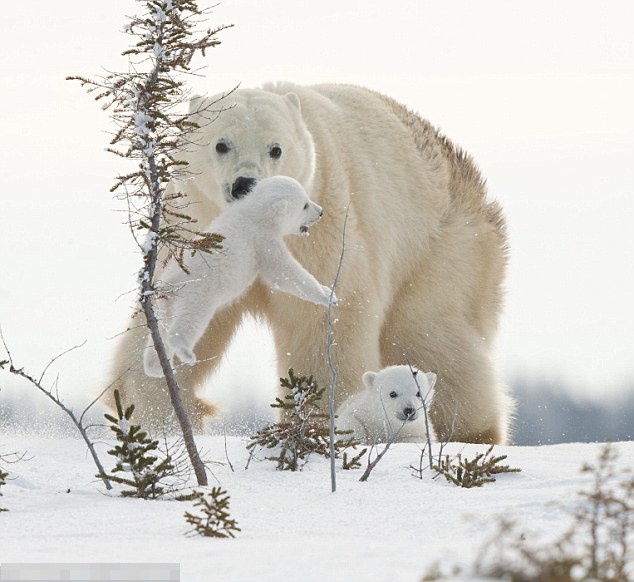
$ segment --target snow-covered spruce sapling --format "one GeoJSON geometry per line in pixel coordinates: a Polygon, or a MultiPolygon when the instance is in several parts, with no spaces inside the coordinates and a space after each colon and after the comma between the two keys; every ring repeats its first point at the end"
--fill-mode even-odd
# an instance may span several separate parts
{"type": "Polygon", "coordinates": [[[198,127],[189,114],[178,114],[177,109],[189,99],[184,79],[191,71],[191,63],[194,56],[220,44],[216,36],[225,26],[213,30],[197,31],[206,13],[192,0],[138,0],[145,8],[145,15],[130,17],[124,32],[132,36],[134,44],[122,53],[131,62],[127,73],[111,73],[97,81],[81,77],[68,77],[79,81],[103,103],[103,109],[110,109],[112,118],[119,128],[111,141],[110,152],[135,163],[136,169],[117,177],[113,188],[127,204],[130,229],[143,255],[143,266],[139,274],[139,301],[166,379],[169,393],[199,485],[207,485],[207,475],[196,448],[190,422],[182,402],[178,386],[160,334],[154,303],[155,296],[162,291],[155,285],[155,272],[160,254],[166,262],[171,258],[183,267],[184,252],[210,252],[219,247],[219,236],[191,229],[192,221],[186,213],[185,193],[167,189],[173,178],[185,172],[186,163],[176,157],[185,146],[194,147],[191,135],[198,127]]]}
{"type": "Polygon", "coordinates": [[[134,411],[133,403],[124,410],[121,401],[119,391],[115,389],[114,394],[117,412],[117,417],[110,414],[103,415],[111,424],[110,428],[116,435],[117,445],[107,453],[117,458],[116,465],[110,474],[104,476],[116,483],[131,488],[122,490],[121,495],[125,497],[136,497],[146,499],[157,499],[166,493],[165,479],[174,476],[175,468],[170,453],[165,451],[161,460],[157,455],[159,447],[159,441],[150,438],[139,426],[132,423],[131,418],[134,411]]]}
{"type": "Polygon", "coordinates": [[[187,522],[195,528],[190,533],[196,532],[198,534],[205,537],[215,537],[220,538],[235,537],[235,532],[241,531],[237,524],[236,520],[231,518],[229,510],[230,497],[227,492],[218,487],[214,487],[205,496],[204,492],[200,491],[195,492],[193,499],[193,505],[200,510],[200,514],[194,514],[189,512],[185,512],[184,516],[187,522]]]}
{"type": "MultiPolygon", "coordinates": [[[[247,446],[253,456],[257,447],[274,450],[276,454],[265,458],[277,462],[277,469],[299,471],[313,453],[330,459],[330,445],[328,420],[329,416],[320,410],[319,404],[325,389],[320,389],[312,376],[296,376],[293,369],[289,369],[289,377],[280,379],[281,385],[290,392],[282,399],[278,397],[271,407],[279,409],[281,414],[280,421],[268,425],[251,437],[247,446]]],[[[361,457],[365,454],[366,448],[350,458],[345,454],[348,448],[356,449],[360,442],[350,436],[350,431],[335,431],[336,436],[343,437],[335,440],[334,449],[336,458],[343,454],[343,469],[359,468],[361,457]]]]}

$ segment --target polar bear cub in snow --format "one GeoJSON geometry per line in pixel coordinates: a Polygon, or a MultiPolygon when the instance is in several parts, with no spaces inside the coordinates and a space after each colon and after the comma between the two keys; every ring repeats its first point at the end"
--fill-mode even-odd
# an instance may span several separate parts
{"type": "MultiPolygon", "coordinates": [[[[311,201],[300,183],[290,177],[276,176],[260,180],[248,195],[234,202],[207,227],[206,231],[223,235],[222,249],[211,253],[197,253],[186,262],[189,276],[175,264],[169,265],[161,277],[167,296],[158,300],[159,317],[164,327],[163,337],[169,357],[176,355],[182,363],[192,364],[197,361],[193,350],[217,310],[239,299],[253,283],[258,275],[274,290],[279,290],[313,303],[328,306],[332,289],[322,285],[292,257],[283,241],[285,235],[296,234],[307,235],[309,227],[320,219],[323,209],[311,201]]],[[[163,373],[152,343],[150,338],[144,354],[144,368],[147,375],[160,378],[163,373]]]]}
{"type": "MultiPolygon", "coordinates": [[[[432,372],[423,373],[407,365],[396,365],[387,367],[378,372],[367,371],[362,377],[364,389],[346,400],[338,409],[336,423],[338,430],[352,430],[355,437],[365,444],[371,444],[379,442],[386,442],[395,435],[394,442],[421,442],[427,439],[423,402],[429,407],[431,392],[436,381],[436,375],[432,372]]],[[[434,438],[430,422],[429,424],[430,436],[434,438]]]]}

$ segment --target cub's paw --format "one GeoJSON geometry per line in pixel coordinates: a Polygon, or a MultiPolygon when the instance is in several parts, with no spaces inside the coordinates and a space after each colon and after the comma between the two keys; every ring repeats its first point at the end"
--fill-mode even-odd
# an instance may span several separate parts
{"type": "Polygon", "coordinates": [[[193,365],[197,362],[197,358],[194,352],[188,347],[183,345],[179,345],[176,341],[176,345],[172,345],[173,350],[174,348],[174,353],[179,359],[181,363],[189,365],[193,365]]]}
{"type": "Polygon", "coordinates": [[[331,300],[332,295],[332,302],[334,306],[339,302],[336,296],[329,286],[322,285],[323,299],[323,304],[328,306],[331,300]]]}
{"type": "Polygon", "coordinates": [[[144,370],[146,375],[151,377],[160,378],[164,376],[163,371],[157,354],[153,345],[150,345],[145,348],[144,357],[144,370]]]}

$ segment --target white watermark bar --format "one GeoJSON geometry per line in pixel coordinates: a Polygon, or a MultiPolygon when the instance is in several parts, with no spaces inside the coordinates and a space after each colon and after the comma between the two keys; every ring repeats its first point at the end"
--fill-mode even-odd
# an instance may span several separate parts
{"type": "Polygon", "coordinates": [[[1,563],[0,568],[0,582],[21,582],[28,581],[51,582],[63,581],[90,582],[180,582],[180,565],[175,563],[12,563],[1,563]]]}

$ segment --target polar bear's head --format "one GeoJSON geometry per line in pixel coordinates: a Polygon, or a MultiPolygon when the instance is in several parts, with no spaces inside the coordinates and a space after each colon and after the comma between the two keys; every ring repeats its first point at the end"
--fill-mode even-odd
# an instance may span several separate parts
{"type": "Polygon", "coordinates": [[[273,228],[282,236],[293,234],[308,235],[309,227],[318,221],[322,215],[322,208],[311,200],[302,186],[297,180],[284,176],[274,176],[258,181],[249,196],[239,204],[251,208],[260,223],[265,222],[273,228]]]}
{"type": "Polygon", "coordinates": [[[200,137],[196,139],[201,147],[194,155],[192,171],[204,182],[203,190],[220,207],[248,195],[257,180],[276,175],[292,176],[310,192],[315,168],[315,150],[313,140],[302,118],[299,98],[293,93],[279,95],[268,91],[244,89],[235,91],[226,97],[194,98],[190,105],[190,112],[200,127],[200,137]],[[220,114],[213,118],[218,109],[220,114]]]}
{"type": "Polygon", "coordinates": [[[406,365],[398,365],[385,368],[379,372],[366,372],[363,376],[363,382],[366,388],[374,397],[379,399],[381,406],[390,422],[396,421],[401,423],[415,421],[418,417],[423,405],[423,398],[427,403],[436,380],[436,375],[432,372],[423,373],[406,365]]]}

